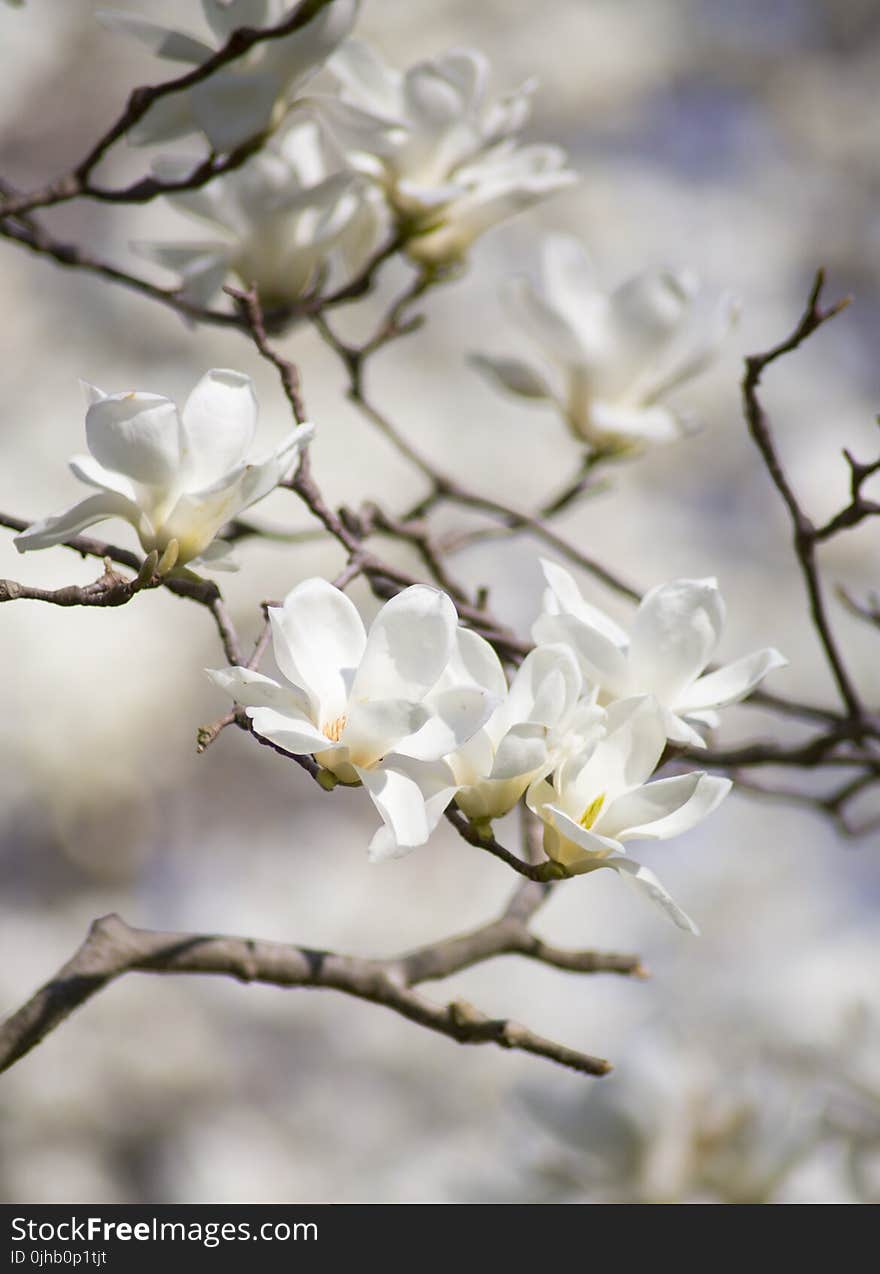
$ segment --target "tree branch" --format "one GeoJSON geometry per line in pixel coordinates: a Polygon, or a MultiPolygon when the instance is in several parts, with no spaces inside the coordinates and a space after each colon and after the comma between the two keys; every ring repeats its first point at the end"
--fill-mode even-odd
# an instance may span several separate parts
{"type": "Polygon", "coordinates": [[[494,1019],[461,1000],[438,1006],[411,988],[425,980],[441,978],[499,955],[519,954],[568,971],[580,973],[608,972],[634,976],[645,976],[637,957],[556,949],[529,935],[524,922],[510,913],[481,929],[386,961],[359,958],[287,944],[240,937],[160,932],[132,928],[114,914],[95,921],[76,954],[0,1027],[0,1072],[24,1057],[67,1018],[110,983],[128,972],[217,975],[284,988],[330,989],[383,1006],[424,1027],[463,1044],[486,1044],[531,1053],[585,1074],[600,1076],[611,1070],[610,1063],[544,1038],[508,1019],[494,1019]]]}

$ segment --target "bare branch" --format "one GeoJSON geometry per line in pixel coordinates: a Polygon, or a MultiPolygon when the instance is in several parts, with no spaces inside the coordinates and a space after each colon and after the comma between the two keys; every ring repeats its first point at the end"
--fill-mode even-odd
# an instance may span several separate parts
{"type": "Polygon", "coordinates": [[[641,977],[645,974],[636,957],[558,950],[527,934],[524,923],[509,915],[477,931],[391,960],[371,960],[281,943],[239,937],[161,932],[132,928],[114,914],[95,921],[84,943],[69,961],[0,1027],[0,1070],[9,1069],[107,984],[130,972],[215,975],[286,988],[332,989],[388,1008],[407,1019],[463,1044],[494,1044],[503,1048],[527,1052],[588,1075],[603,1075],[611,1069],[608,1062],[544,1038],[508,1019],[494,1019],[460,1000],[438,1006],[411,989],[419,982],[443,977],[499,955],[517,954],[577,973],[610,972],[641,977]]]}

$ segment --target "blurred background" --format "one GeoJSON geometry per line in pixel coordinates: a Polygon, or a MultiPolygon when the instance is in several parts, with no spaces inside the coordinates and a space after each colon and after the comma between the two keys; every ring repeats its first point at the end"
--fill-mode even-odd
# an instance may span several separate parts
{"type": "MultiPolygon", "coordinates": [[[[616,1063],[610,1078],[593,1082],[534,1059],[454,1046],[368,1004],[215,980],[129,976],[99,996],[0,1081],[0,1197],[12,1202],[615,1201],[854,1201],[880,1198],[877,841],[848,842],[806,811],[736,795],[698,831],[643,855],[704,930],[700,940],[679,932],[603,871],[557,890],[536,926],[557,942],[641,952],[653,980],[581,978],[507,958],[427,989],[432,997],[460,996],[616,1063]]],[[[786,519],[739,418],[740,358],[789,332],[818,264],[828,267],[831,294],[853,293],[853,307],[770,373],[765,394],[794,483],[818,520],[847,502],[843,445],[865,459],[877,453],[880,394],[880,146],[876,131],[880,10],[869,0],[482,0],[367,0],[360,30],[400,64],[468,43],[489,54],[497,93],[539,76],[531,138],[564,144],[583,182],[479,242],[467,277],[428,298],[429,324],[375,361],[373,396],[424,450],[484,492],[535,507],[576,469],[579,451],[550,411],[495,394],[465,362],[471,349],[527,353],[497,297],[503,279],[531,266],[540,232],[554,227],[581,234],[608,285],[648,265],[688,266],[742,298],[742,319],[719,364],[681,395],[706,423],[701,435],[615,470],[613,492],[561,518],[564,534],[645,588],[674,576],[718,575],[729,608],[724,657],[772,643],[792,660],[772,688],[830,704],[834,694],[807,618],[786,519]]],[[[240,933],[365,954],[386,955],[490,919],[514,887],[504,868],[443,829],[406,860],[370,867],[365,852],[375,815],[361,792],[323,796],[301,771],[231,729],[198,758],[194,731],[226,708],[200,671],[223,658],[207,614],[156,591],[116,610],[63,610],[23,601],[3,608],[0,793],[0,1010],[12,1011],[78,946],[92,918],[113,909],[138,926],[240,933]]],[[[182,398],[206,368],[229,365],[255,376],[266,445],[288,427],[278,383],[238,334],[187,330],[172,312],[0,242],[4,312],[0,508],[33,519],[69,505],[77,487],[64,462],[84,444],[78,376],[112,391],[136,387],[182,398]]],[[[0,173],[26,189],[62,171],[111,120],[131,86],[169,75],[169,66],[98,26],[89,0],[30,0],[23,11],[0,9],[0,173]]],[[[375,497],[392,510],[411,504],[417,477],[344,403],[341,370],[308,330],[296,330],[282,345],[302,366],[319,481],[334,502],[375,497]]],[[[246,641],[257,631],[259,601],[341,565],[335,547],[247,543],[240,575],[221,580],[246,641]]],[[[525,635],[541,598],[538,547],[522,537],[467,550],[456,567],[468,584],[490,583],[496,609],[525,635]]],[[[50,227],[140,271],[127,243],[192,230],[159,204],[129,210],[84,202],[46,214],[50,227]]],[[[822,554],[828,577],[861,594],[880,583],[880,524],[837,538],[822,554]]],[[[59,548],[21,558],[0,532],[0,574],[47,587],[96,578],[97,567],[59,548]]],[[[834,606],[833,618],[868,700],[880,690],[879,636],[834,606]]],[[[197,3],[120,3],[118,7],[201,31],[197,3]]],[[[308,525],[300,507],[282,492],[261,506],[255,521],[293,529],[308,525]]],[[[728,711],[727,738],[782,731],[755,710],[728,711]]],[[[150,153],[122,148],[106,171],[121,182],[142,173],[150,153]]],[[[624,620],[622,605],[584,578],[586,595],[624,620]]]]}

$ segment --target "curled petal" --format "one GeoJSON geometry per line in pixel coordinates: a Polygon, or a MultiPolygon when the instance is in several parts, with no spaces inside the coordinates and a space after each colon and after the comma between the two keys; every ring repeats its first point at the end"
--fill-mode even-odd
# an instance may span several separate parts
{"type": "Polygon", "coordinates": [[[181,427],[175,403],[162,396],[137,391],[106,396],[89,406],[86,418],[86,433],[89,450],[100,464],[143,484],[170,489],[175,485],[181,466],[181,427]]]}
{"type": "Polygon", "coordinates": [[[743,657],[713,672],[699,678],[683,692],[675,706],[678,713],[686,715],[722,707],[745,698],[755,689],[769,672],[788,665],[788,660],[773,648],[767,648],[743,657]]]}
{"type": "Polygon", "coordinates": [[[19,552],[40,549],[65,542],[87,528],[110,517],[122,517],[140,531],[143,521],[140,509],[131,501],[120,495],[109,492],[102,492],[87,498],[65,512],[35,523],[13,539],[19,552]]]}
{"type": "Polygon", "coordinates": [[[677,904],[653,872],[645,866],[626,858],[607,859],[603,865],[612,868],[624,879],[645,895],[665,912],[679,928],[698,936],[699,930],[696,924],[677,904]]]}
{"type": "Polygon", "coordinates": [[[255,732],[293,755],[312,755],[333,749],[334,745],[307,717],[297,718],[287,710],[281,712],[269,707],[253,707],[246,710],[252,722],[255,732]]]}
{"type": "Polygon", "coordinates": [[[308,718],[309,706],[307,697],[294,688],[282,685],[270,678],[253,670],[238,666],[214,670],[206,670],[207,675],[212,682],[229,695],[243,707],[269,707],[283,714],[289,714],[293,719],[308,718]]]}
{"type": "Polygon", "coordinates": [[[632,628],[628,661],[633,689],[653,692],[662,703],[673,704],[700,674],[710,660],[719,639],[724,619],[724,606],[716,579],[678,580],[654,588],[646,595],[638,609],[632,628]]]}
{"type": "Polygon", "coordinates": [[[731,789],[731,780],[699,772],[677,776],[648,783],[615,799],[597,822],[604,834],[624,841],[632,839],[667,839],[690,830],[715,810],[731,789]]]}

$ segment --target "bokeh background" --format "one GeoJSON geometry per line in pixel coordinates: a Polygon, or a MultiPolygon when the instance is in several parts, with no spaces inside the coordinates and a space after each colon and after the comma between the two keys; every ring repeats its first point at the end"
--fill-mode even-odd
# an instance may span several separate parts
{"type": "MultiPolygon", "coordinates": [[[[736,795],[699,831],[643,855],[704,930],[698,941],[680,933],[603,872],[557,890],[538,926],[558,942],[639,951],[655,976],[648,982],[576,977],[507,958],[428,989],[433,996],[462,996],[616,1063],[612,1077],[595,1082],[491,1049],[462,1049],[375,1008],[326,994],[247,988],[217,980],[130,976],[100,995],[0,1082],[0,1196],[9,1201],[833,1201],[877,1199],[880,1182],[877,841],[848,842],[807,812],[736,795]]],[[[871,0],[460,0],[367,0],[361,29],[401,65],[453,45],[476,44],[491,57],[497,91],[540,77],[531,136],[565,144],[583,182],[480,242],[466,277],[429,298],[427,326],[376,361],[374,396],[422,448],[479,488],[526,506],[557,488],[577,463],[577,449],[549,411],[498,396],[465,363],[469,350],[526,352],[497,298],[504,277],[530,266],[541,230],[560,227],[581,234],[609,284],[647,265],[689,266],[742,299],[742,320],[719,364],[682,395],[706,422],[703,434],[616,471],[613,492],[563,517],[564,534],[645,587],[677,575],[718,575],[730,608],[723,655],[773,643],[792,659],[774,687],[828,703],[834,695],[806,614],[783,513],[746,435],[737,406],[740,357],[788,332],[818,264],[827,266],[834,294],[853,292],[854,306],[770,375],[765,393],[794,482],[819,519],[846,502],[841,446],[876,455],[880,378],[880,146],[876,132],[880,13],[871,0]]],[[[222,659],[208,616],[172,596],[153,592],[116,611],[62,610],[19,601],[1,612],[0,1009],[11,1011],[76,948],[92,918],[113,909],[140,926],[242,933],[368,954],[386,954],[478,924],[501,907],[513,883],[502,867],[443,829],[404,861],[370,867],[364,854],[374,815],[361,793],[320,794],[298,769],[230,730],[200,759],[194,730],[225,707],[200,671],[222,659]]],[[[113,391],[134,386],[181,397],[207,367],[236,366],[257,380],[266,443],[287,427],[279,386],[239,335],[186,329],[174,314],[0,242],[4,316],[0,508],[27,518],[65,507],[76,489],[64,461],[83,446],[79,376],[113,391]]],[[[86,149],[134,86],[169,69],[96,24],[91,0],[30,0],[23,11],[0,9],[0,172],[23,188],[56,174],[86,149]]],[[[418,478],[344,403],[340,368],[305,329],[282,344],[302,365],[319,477],[332,500],[406,507],[418,478]]],[[[223,584],[246,639],[256,630],[258,601],[340,565],[333,546],[242,545],[243,571],[223,584]]],[[[539,549],[523,537],[468,550],[457,567],[469,584],[491,583],[496,608],[525,634],[540,602],[539,549]]],[[[47,225],[132,265],[127,243],[187,229],[160,205],[128,210],[84,203],[48,214],[47,225]]],[[[830,579],[862,592],[880,583],[877,525],[837,538],[822,555],[830,579]]],[[[95,578],[95,567],[58,548],[21,559],[1,533],[0,575],[52,586],[95,578]]],[[[834,620],[868,699],[880,691],[879,635],[834,607],[834,620]]],[[[120,7],[199,30],[197,3],[120,2],[120,7]]],[[[281,493],[259,509],[264,525],[306,527],[303,510],[281,493]]],[[[753,709],[727,713],[728,738],[780,729],[753,709]]],[[[122,149],[107,170],[120,180],[138,175],[149,155],[122,149]]],[[[590,597],[624,619],[620,604],[584,579],[590,597]]]]}

